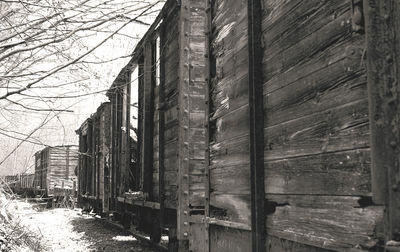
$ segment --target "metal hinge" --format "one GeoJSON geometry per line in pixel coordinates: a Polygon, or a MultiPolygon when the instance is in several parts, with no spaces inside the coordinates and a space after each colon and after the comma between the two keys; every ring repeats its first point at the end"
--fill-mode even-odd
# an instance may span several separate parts
{"type": "Polygon", "coordinates": [[[363,33],[364,31],[364,20],[363,5],[363,1],[361,0],[353,0],[351,1],[352,25],[352,29],[354,32],[363,33]]]}

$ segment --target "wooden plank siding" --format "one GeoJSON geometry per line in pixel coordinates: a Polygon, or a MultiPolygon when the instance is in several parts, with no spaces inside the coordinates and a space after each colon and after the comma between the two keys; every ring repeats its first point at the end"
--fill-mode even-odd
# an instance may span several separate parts
{"type": "Polygon", "coordinates": [[[103,212],[109,211],[110,191],[110,158],[111,136],[111,128],[110,124],[111,120],[111,113],[110,109],[111,107],[110,103],[104,103],[97,109],[97,113],[99,117],[99,144],[97,157],[99,166],[98,165],[99,181],[99,189],[98,196],[101,200],[101,204],[103,212]]]}
{"type": "Polygon", "coordinates": [[[191,215],[196,215],[197,211],[203,212],[205,204],[205,172],[204,168],[205,160],[205,128],[206,110],[205,97],[206,87],[208,79],[207,73],[206,54],[208,48],[206,35],[207,25],[206,1],[184,0],[181,4],[179,26],[180,26],[179,43],[179,73],[178,116],[179,120],[178,137],[178,169],[177,180],[178,186],[177,225],[178,239],[180,242],[180,248],[185,248],[190,246],[189,241],[190,228],[189,223],[191,215]]]}
{"type": "MultiPolygon", "coordinates": [[[[400,52],[400,41],[399,37],[400,23],[400,5],[398,1],[387,1],[365,0],[363,4],[365,19],[365,28],[367,37],[366,41],[368,78],[368,91],[370,113],[371,135],[372,183],[373,202],[376,204],[384,204],[385,208],[383,238],[383,244],[387,245],[391,241],[400,241],[400,179],[399,146],[400,141],[399,134],[399,112],[400,108],[399,93],[400,62],[399,58],[400,52]]],[[[398,251],[399,247],[386,246],[386,251],[398,251]]]]}
{"type": "Polygon", "coordinates": [[[211,52],[212,62],[210,90],[210,168],[210,216],[231,221],[250,224],[250,192],[249,125],[248,67],[247,26],[247,1],[241,0],[228,4],[227,1],[213,0],[211,29],[213,33],[211,37],[211,52]]]}
{"type": "Polygon", "coordinates": [[[382,207],[363,204],[371,196],[369,122],[366,77],[366,70],[362,60],[364,47],[365,35],[352,29],[352,2],[348,0],[318,1],[298,1],[264,0],[263,5],[262,33],[263,37],[264,125],[264,157],[266,205],[266,233],[271,236],[266,243],[267,248],[273,246],[279,252],[277,240],[289,240],[281,244],[295,242],[303,247],[312,246],[318,248],[339,250],[356,247],[370,247],[377,244],[375,229],[382,216],[382,207]]]}
{"type": "Polygon", "coordinates": [[[47,195],[57,195],[63,191],[71,191],[76,188],[77,178],[75,174],[75,169],[78,165],[78,146],[56,146],[54,147],[47,147],[35,154],[35,174],[34,183],[35,189],[39,189],[47,195]]]}
{"type": "Polygon", "coordinates": [[[164,82],[164,105],[163,109],[164,119],[164,130],[163,134],[164,146],[164,159],[163,163],[164,169],[164,177],[162,178],[164,182],[164,186],[163,190],[164,194],[164,206],[167,208],[174,209],[176,208],[177,190],[177,163],[178,133],[178,95],[179,91],[178,87],[179,77],[178,66],[179,60],[177,56],[179,53],[179,41],[176,39],[179,35],[178,23],[179,21],[178,8],[174,6],[171,13],[165,17],[163,23],[165,31],[165,40],[161,45],[161,51],[164,61],[160,63],[163,65],[165,73],[164,82]]]}

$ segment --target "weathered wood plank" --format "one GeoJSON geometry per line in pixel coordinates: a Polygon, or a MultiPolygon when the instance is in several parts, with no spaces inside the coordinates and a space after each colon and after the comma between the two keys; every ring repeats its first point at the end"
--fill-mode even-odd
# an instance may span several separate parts
{"type": "Polygon", "coordinates": [[[262,22],[263,32],[265,34],[264,41],[273,52],[276,48],[275,45],[280,44],[279,47],[283,49],[287,48],[286,43],[289,47],[294,42],[301,40],[313,33],[317,31],[323,26],[344,12],[349,10],[350,6],[350,2],[346,0],[318,1],[313,0],[309,1],[303,1],[299,0],[291,1],[280,1],[279,5],[277,5],[276,1],[264,1],[264,18],[262,22]]]}
{"type": "Polygon", "coordinates": [[[210,217],[214,217],[219,219],[248,224],[251,223],[251,213],[250,194],[246,195],[238,195],[226,193],[219,194],[214,192],[210,193],[210,217]]]}
{"type": "Polygon", "coordinates": [[[216,225],[210,225],[210,251],[229,252],[235,252],[252,251],[251,233],[250,231],[240,230],[232,228],[223,227],[216,225]]]}
{"type": "Polygon", "coordinates": [[[340,152],[315,155],[271,161],[265,163],[265,193],[294,194],[312,194],[335,195],[370,195],[371,191],[370,176],[370,149],[363,149],[340,152]]]}
{"type": "MultiPolygon", "coordinates": [[[[334,18],[333,21],[327,24],[317,31],[306,37],[302,40],[287,41],[293,45],[285,49],[272,49],[268,45],[264,50],[264,81],[267,81],[275,75],[284,72],[296,64],[305,60],[311,56],[325,49],[342,38],[342,39],[351,34],[351,25],[346,21],[350,19],[349,11],[339,16],[334,18]]],[[[283,46],[281,41],[277,46],[283,46]]]]}
{"type": "Polygon", "coordinates": [[[267,216],[267,233],[277,237],[286,239],[301,243],[328,249],[339,249],[351,248],[357,246],[369,248],[374,246],[377,242],[375,234],[376,223],[382,219],[383,211],[383,207],[379,206],[366,206],[361,203],[362,199],[358,197],[330,196],[285,195],[265,195],[270,205],[275,204],[275,208],[273,213],[267,216]]]}
{"type": "Polygon", "coordinates": [[[325,249],[318,247],[311,246],[288,240],[280,238],[270,235],[268,235],[266,243],[266,247],[267,251],[280,252],[296,251],[297,252],[331,252],[335,250],[325,249]]]}
{"type": "Polygon", "coordinates": [[[360,148],[364,148],[369,146],[369,137],[368,116],[367,101],[364,99],[347,104],[315,114],[270,127],[265,129],[265,160],[271,160],[297,156],[307,155],[360,148]]]}
{"type": "Polygon", "coordinates": [[[228,139],[246,134],[248,134],[249,130],[248,119],[249,121],[249,108],[247,104],[215,120],[216,127],[215,132],[215,142],[221,142],[228,139]]]}
{"type": "Polygon", "coordinates": [[[399,93],[400,63],[400,41],[399,37],[400,23],[400,5],[398,1],[387,1],[365,0],[364,4],[367,56],[368,82],[368,93],[370,114],[371,138],[372,172],[372,189],[374,202],[378,204],[385,204],[386,208],[384,226],[384,242],[391,240],[400,241],[400,168],[399,157],[400,151],[399,116],[400,106],[399,93]]]}
{"type": "Polygon", "coordinates": [[[220,194],[224,193],[228,194],[249,195],[250,193],[250,176],[249,163],[245,163],[241,165],[229,165],[212,169],[210,171],[210,187],[213,192],[220,194]]]}

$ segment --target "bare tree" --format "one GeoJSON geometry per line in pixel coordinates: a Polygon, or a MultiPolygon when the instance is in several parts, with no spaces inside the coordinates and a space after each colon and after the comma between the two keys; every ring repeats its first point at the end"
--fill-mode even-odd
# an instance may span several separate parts
{"type": "Polygon", "coordinates": [[[118,55],[114,55],[111,41],[117,37],[126,41],[131,41],[132,47],[138,41],[140,32],[126,29],[130,27],[146,27],[160,10],[164,1],[156,0],[127,1],[118,0],[0,0],[0,137],[12,138],[17,142],[0,160],[0,165],[23,143],[39,145],[46,145],[38,135],[39,129],[43,129],[45,125],[53,125],[47,121],[49,117],[58,124],[58,131],[63,130],[65,139],[66,126],[62,119],[65,113],[74,113],[74,104],[93,95],[103,93],[110,83],[99,72],[108,70],[106,64],[112,64],[124,58],[128,61],[129,54],[125,53],[118,55]],[[96,54],[105,47],[109,54],[96,54]],[[31,122],[32,126],[27,126],[27,120],[31,122]]]}

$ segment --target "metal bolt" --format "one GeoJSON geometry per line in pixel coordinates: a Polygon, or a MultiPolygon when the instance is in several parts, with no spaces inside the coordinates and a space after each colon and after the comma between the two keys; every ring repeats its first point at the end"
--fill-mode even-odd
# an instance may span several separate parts
{"type": "Polygon", "coordinates": [[[188,235],[187,231],[186,233],[185,231],[184,236],[187,237],[188,235]]]}
{"type": "Polygon", "coordinates": [[[388,20],[390,16],[388,14],[384,14],[384,19],[387,20],[388,20]]]}
{"type": "Polygon", "coordinates": [[[396,148],[397,145],[395,141],[391,141],[390,144],[390,145],[392,148],[396,148]]]}

